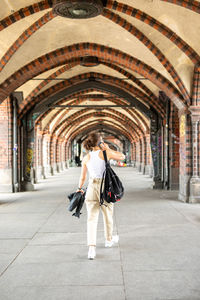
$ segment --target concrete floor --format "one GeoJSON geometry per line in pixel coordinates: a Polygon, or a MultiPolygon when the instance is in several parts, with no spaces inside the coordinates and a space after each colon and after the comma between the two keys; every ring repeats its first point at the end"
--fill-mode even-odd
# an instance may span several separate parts
{"type": "Polygon", "coordinates": [[[124,183],[126,191],[125,197],[115,205],[115,232],[120,235],[120,243],[109,249],[104,247],[102,215],[100,217],[98,231],[97,258],[93,261],[87,260],[86,231],[86,213],[85,206],[80,219],[71,216],[71,213],[67,211],[68,200],[66,195],[77,187],[80,168],[73,168],[48,179],[36,185],[36,191],[9,195],[5,194],[0,195],[0,300],[91,300],[162,300],[200,300],[200,204],[187,204],[177,201],[177,192],[151,190],[152,182],[150,178],[139,174],[132,168],[116,169],[124,183]]]}

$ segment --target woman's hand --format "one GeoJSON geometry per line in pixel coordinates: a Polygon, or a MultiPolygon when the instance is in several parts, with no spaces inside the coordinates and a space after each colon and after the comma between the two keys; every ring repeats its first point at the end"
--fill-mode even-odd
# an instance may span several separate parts
{"type": "Polygon", "coordinates": [[[103,142],[99,145],[99,146],[102,151],[109,150],[110,149],[108,145],[109,144],[107,144],[103,142]]]}
{"type": "Polygon", "coordinates": [[[84,190],[81,188],[82,189],[77,189],[76,192],[82,192],[80,193],[84,194],[84,190]]]}

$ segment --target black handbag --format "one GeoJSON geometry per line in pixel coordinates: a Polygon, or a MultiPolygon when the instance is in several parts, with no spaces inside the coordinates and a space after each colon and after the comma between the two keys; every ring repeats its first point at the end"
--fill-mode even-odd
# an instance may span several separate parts
{"type": "Polygon", "coordinates": [[[102,205],[104,204],[104,200],[109,203],[111,202],[113,203],[117,202],[123,197],[124,193],[124,188],[122,183],[117,175],[111,167],[111,166],[107,159],[107,155],[105,149],[103,152],[105,163],[105,170],[103,174],[103,178],[100,189],[100,204],[102,205]]]}

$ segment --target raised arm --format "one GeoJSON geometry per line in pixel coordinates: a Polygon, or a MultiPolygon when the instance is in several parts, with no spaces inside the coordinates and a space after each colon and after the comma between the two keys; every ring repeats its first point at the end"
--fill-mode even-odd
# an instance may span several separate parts
{"type": "Polygon", "coordinates": [[[109,148],[109,147],[106,143],[102,143],[100,144],[101,150],[106,150],[107,158],[109,159],[113,159],[119,161],[119,160],[123,160],[125,159],[125,155],[121,152],[116,151],[109,148]]]}

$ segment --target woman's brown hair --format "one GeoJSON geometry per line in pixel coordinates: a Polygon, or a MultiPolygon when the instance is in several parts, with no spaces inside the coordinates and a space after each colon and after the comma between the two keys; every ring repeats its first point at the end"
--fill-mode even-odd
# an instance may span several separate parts
{"type": "Polygon", "coordinates": [[[98,140],[99,142],[100,135],[97,133],[91,133],[88,137],[84,142],[83,145],[86,150],[92,150],[93,147],[97,146],[98,140]]]}

